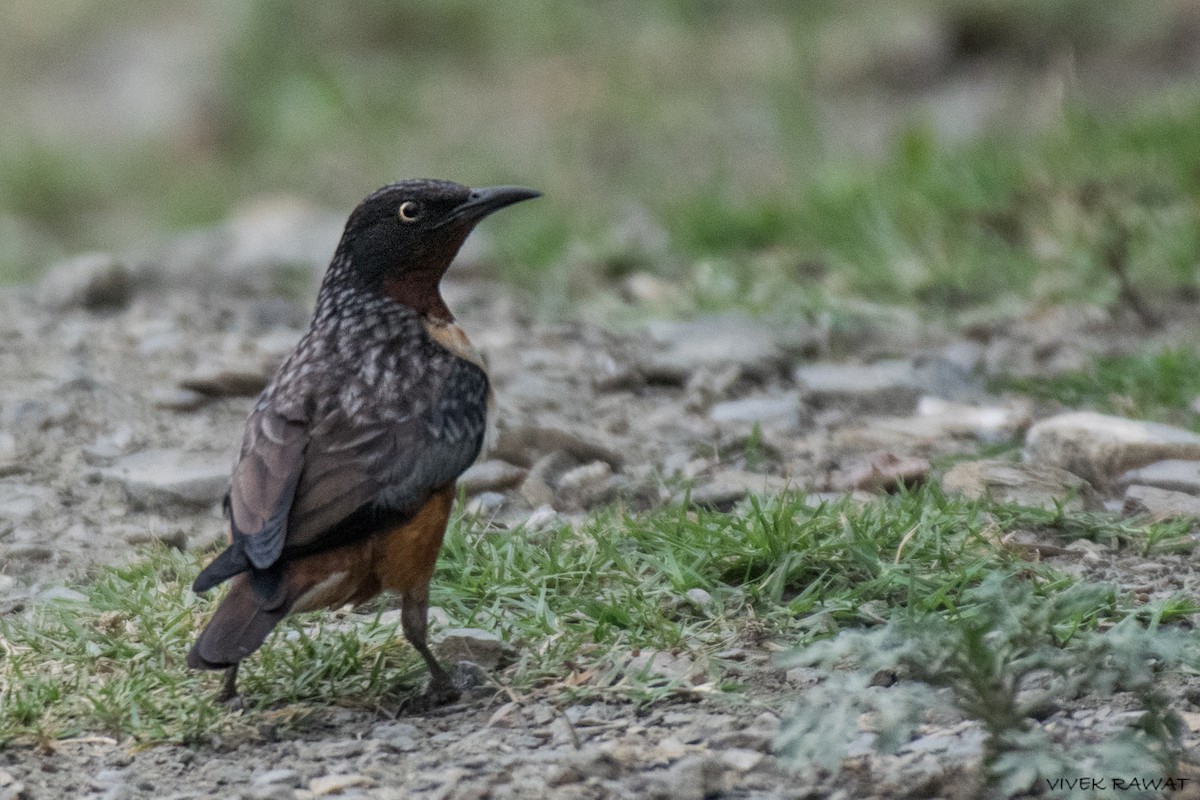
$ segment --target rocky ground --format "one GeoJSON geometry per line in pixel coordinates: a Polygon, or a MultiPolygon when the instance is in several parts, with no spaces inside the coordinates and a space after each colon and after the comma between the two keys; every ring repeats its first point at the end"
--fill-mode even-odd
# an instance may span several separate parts
{"type": "MultiPolygon", "coordinates": [[[[498,448],[464,477],[470,507],[493,527],[549,524],[613,502],[640,510],[679,500],[725,509],[752,492],[804,491],[820,497],[856,492],[865,499],[901,484],[940,479],[946,490],[1048,506],[1059,500],[1084,508],[1200,518],[1200,436],[1183,430],[1095,414],[1037,407],[1026,398],[988,394],[986,375],[1049,374],[1082,366],[1093,353],[1121,352],[1148,339],[1135,318],[1092,307],[1061,307],[1029,316],[996,315],[953,329],[925,323],[907,312],[877,308],[852,326],[803,321],[778,326],[734,315],[684,322],[647,322],[642,330],[618,335],[587,324],[545,324],[534,319],[524,298],[467,270],[447,288],[447,300],[486,357],[501,402],[498,448]],[[931,465],[1007,442],[1023,443],[1022,459],[967,459],[946,470],[931,465]]],[[[39,287],[7,290],[0,305],[0,612],[18,614],[33,601],[73,593],[65,584],[96,564],[117,564],[152,540],[179,548],[208,548],[224,535],[219,503],[245,415],[255,394],[307,324],[307,299],[285,299],[270,291],[280,279],[227,229],[138,262],[92,257],[61,266],[39,287]]],[[[766,650],[747,657],[747,696],[636,710],[631,704],[518,703],[503,694],[476,689],[462,704],[421,717],[400,719],[333,707],[302,734],[185,748],[164,745],[136,752],[103,736],[0,752],[0,798],[370,797],[374,798],[966,796],[983,737],[978,727],[948,715],[894,757],[873,756],[865,745],[843,772],[799,784],[770,752],[785,704],[815,678],[807,671],[776,668],[766,650]]],[[[1062,568],[1114,581],[1152,599],[1180,592],[1200,597],[1200,576],[1192,558],[1176,555],[1140,557],[1088,541],[1065,547],[1016,541],[1062,568]]],[[[1100,732],[1127,723],[1119,696],[1114,703],[1061,710],[1047,724],[1100,732]]],[[[1174,343],[1200,340],[1195,314],[1183,309],[1155,337],[1174,343]]],[[[1187,747],[1196,750],[1200,688],[1184,682],[1174,690],[1192,727],[1187,747]]]]}

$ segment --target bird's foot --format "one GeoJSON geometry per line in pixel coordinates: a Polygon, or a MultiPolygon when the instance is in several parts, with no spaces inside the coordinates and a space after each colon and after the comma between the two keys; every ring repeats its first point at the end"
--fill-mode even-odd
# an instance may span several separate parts
{"type": "Polygon", "coordinates": [[[476,663],[468,660],[460,660],[451,666],[450,673],[453,684],[459,691],[469,692],[488,682],[488,677],[486,671],[476,663]]]}
{"type": "Polygon", "coordinates": [[[438,708],[458,701],[464,692],[468,693],[486,680],[486,675],[480,667],[472,662],[463,660],[458,662],[452,666],[449,673],[445,673],[439,678],[432,679],[428,688],[423,693],[409,696],[402,701],[398,710],[398,715],[421,715],[438,708]]]}
{"type": "Polygon", "coordinates": [[[221,691],[214,697],[215,702],[226,707],[226,709],[232,712],[244,710],[245,704],[237,689],[237,681],[238,667],[236,664],[227,668],[224,674],[221,691]]]}
{"type": "Polygon", "coordinates": [[[437,708],[456,702],[461,697],[461,691],[452,683],[432,683],[423,693],[410,696],[401,701],[397,712],[397,716],[423,715],[437,708]]]}
{"type": "Polygon", "coordinates": [[[216,695],[214,699],[217,704],[224,706],[227,711],[234,712],[245,710],[246,705],[244,699],[241,694],[235,693],[228,693],[223,691],[216,695]]]}

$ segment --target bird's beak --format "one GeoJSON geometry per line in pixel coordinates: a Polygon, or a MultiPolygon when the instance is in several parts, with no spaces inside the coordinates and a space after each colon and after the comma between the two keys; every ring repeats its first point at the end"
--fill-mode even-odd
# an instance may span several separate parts
{"type": "Polygon", "coordinates": [[[471,189],[468,199],[450,211],[438,226],[460,221],[465,221],[473,223],[502,208],[521,201],[540,197],[541,193],[532,189],[510,186],[471,189]]]}

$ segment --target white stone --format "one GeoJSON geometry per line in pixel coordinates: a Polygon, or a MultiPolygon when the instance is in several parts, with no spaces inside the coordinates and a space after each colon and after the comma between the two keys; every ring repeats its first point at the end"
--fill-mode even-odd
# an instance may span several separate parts
{"type": "Polygon", "coordinates": [[[709,418],[717,423],[728,422],[772,424],[795,426],[800,422],[800,403],[798,393],[791,392],[783,395],[775,396],[744,398],[717,403],[709,411],[709,418]]]}
{"type": "Polygon", "coordinates": [[[556,489],[556,505],[565,510],[582,510],[590,507],[601,498],[608,486],[613,474],[611,467],[604,461],[596,461],[570,469],[560,476],[556,489]]]}
{"type": "Polygon", "coordinates": [[[1128,486],[1136,484],[1195,495],[1200,494],[1200,460],[1190,460],[1171,459],[1157,462],[1126,472],[1119,480],[1120,484],[1128,486]]]}
{"type": "Polygon", "coordinates": [[[1125,514],[1144,513],[1160,519],[1187,518],[1200,520],[1200,499],[1190,494],[1145,485],[1131,485],[1126,490],[1122,509],[1125,514]]]}
{"type": "Polygon", "coordinates": [[[761,752],[745,748],[731,748],[720,753],[721,760],[728,766],[740,772],[749,771],[759,764],[766,755],[761,752]]]}
{"type": "Polygon", "coordinates": [[[1128,470],[1166,459],[1200,459],[1200,434],[1159,423],[1139,421],[1087,411],[1062,414],[1042,421],[1033,426],[1028,434],[1024,455],[1027,461],[1061,467],[1097,485],[1107,485],[1128,470]]]}
{"type": "Polygon", "coordinates": [[[647,354],[640,365],[642,372],[653,380],[683,383],[692,373],[705,368],[713,368],[729,364],[738,364],[754,375],[769,375],[777,372],[786,364],[786,354],[779,341],[780,332],[776,327],[740,316],[719,316],[686,321],[651,321],[647,326],[651,335],[665,346],[662,350],[647,354]]]}
{"type": "Polygon", "coordinates": [[[1100,502],[1094,490],[1086,481],[1074,474],[1050,465],[1019,463],[998,460],[961,461],[946,472],[942,479],[943,490],[949,494],[959,494],[972,499],[989,499],[995,502],[1050,509],[1059,505],[1072,510],[1100,510],[1100,502]]]}
{"type": "Polygon", "coordinates": [[[1031,423],[1031,405],[1024,402],[1010,406],[985,406],[951,402],[933,396],[924,396],[919,399],[916,410],[916,416],[937,421],[948,436],[969,436],[990,440],[1010,436],[1031,423]]]}
{"type": "Polygon", "coordinates": [[[296,770],[285,768],[276,768],[255,775],[252,779],[253,785],[260,786],[282,784],[294,787],[300,786],[301,777],[296,770]]]}
{"type": "Polygon", "coordinates": [[[468,495],[475,495],[484,492],[510,489],[520,484],[528,470],[499,459],[491,459],[474,464],[460,477],[458,483],[468,495]]]}
{"type": "Polygon", "coordinates": [[[533,511],[523,524],[524,529],[529,532],[537,532],[551,528],[560,523],[560,515],[549,505],[543,505],[533,511]]]}
{"type": "Polygon", "coordinates": [[[363,774],[343,774],[339,775],[329,775],[317,777],[309,781],[308,790],[315,796],[323,796],[341,794],[347,789],[359,787],[370,787],[375,785],[375,781],[363,774]]]}

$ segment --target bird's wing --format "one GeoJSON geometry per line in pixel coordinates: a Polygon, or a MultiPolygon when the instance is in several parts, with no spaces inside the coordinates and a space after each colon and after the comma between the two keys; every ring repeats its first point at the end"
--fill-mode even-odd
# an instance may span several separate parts
{"type": "Polygon", "coordinates": [[[376,419],[351,418],[342,413],[334,414],[313,431],[290,514],[286,549],[315,550],[336,546],[341,539],[373,532],[374,528],[416,512],[434,490],[457,478],[476,458],[482,446],[486,425],[488,381],[483,369],[448,354],[428,364],[427,391],[420,391],[392,400],[391,414],[376,419]]]}
{"type": "Polygon", "coordinates": [[[270,402],[261,404],[249,420],[242,454],[231,480],[230,505],[235,541],[256,569],[266,569],[288,551],[309,552],[336,546],[344,538],[373,532],[372,526],[413,514],[434,490],[456,478],[474,461],[482,445],[486,424],[488,381],[485,373],[475,365],[444,352],[424,362],[422,380],[407,382],[411,390],[398,397],[374,398],[370,406],[386,404],[381,414],[337,403],[318,419],[296,422],[270,402]]]}
{"type": "Polygon", "coordinates": [[[277,560],[284,546],[289,516],[304,463],[304,453],[308,440],[306,420],[289,417],[280,403],[264,398],[248,419],[240,457],[232,473],[228,501],[235,547],[239,546],[256,569],[265,569],[277,560]]]}

